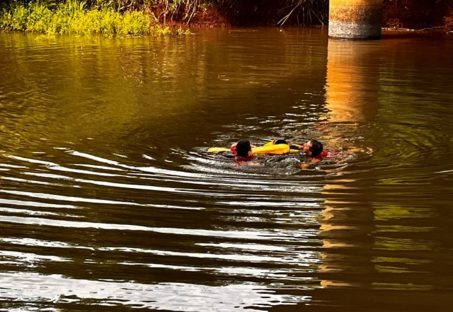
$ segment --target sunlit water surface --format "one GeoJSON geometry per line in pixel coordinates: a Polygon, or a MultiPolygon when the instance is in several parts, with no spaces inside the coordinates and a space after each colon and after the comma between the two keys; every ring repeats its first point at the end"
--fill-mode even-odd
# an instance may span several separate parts
{"type": "Polygon", "coordinates": [[[140,38],[55,37],[0,33],[0,309],[15,311],[121,311],[137,309],[179,311],[449,311],[453,302],[453,210],[452,206],[453,180],[453,88],[453,40],[442,38],[385,38],[379,41],[355,42],[328,39],[325,30],[300,30],[249,29],[201,31],[184,37],[140,38]],[[257,144],[281,137],[298,142],[314,137],[322,141],[333,156],[314,168],[301,170],[302,156],[259,157],[257,166],[239,166],[230,159],[205,152],[209,146],[227,146],[243,137],[257,144]]]}

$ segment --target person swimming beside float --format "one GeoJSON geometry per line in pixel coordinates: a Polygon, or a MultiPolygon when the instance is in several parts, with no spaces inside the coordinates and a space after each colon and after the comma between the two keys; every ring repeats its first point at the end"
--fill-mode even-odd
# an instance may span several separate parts
{"type": "Polygon", "coordinates": [[[254,159],[255,156],[260,155],[282,155],[292,153],[302,153],[310,159],[310,163],[302,163],[300,168],[305,169],[317,164],[323,159],[328,156],[327,152],[323,150],[323,144],[316,140],[310,140],[303,144],[289,144],[286,140],[280,139],[269,142],[262,146],[252,146],[249,140],[241,140],[232,145],[230,149],[224,148],[211,148],[207,151],[216,153],[223,152],[228,152],[223,156],[234,158],[239,163],[248,162],[254,159]]]}

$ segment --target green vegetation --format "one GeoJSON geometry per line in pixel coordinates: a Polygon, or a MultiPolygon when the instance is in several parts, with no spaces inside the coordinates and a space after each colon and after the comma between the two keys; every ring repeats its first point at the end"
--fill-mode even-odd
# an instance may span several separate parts
{"type": "MultiPolygon", "coordinates": [[[[56,4],[52,4],[44,2],[30,2],[29,4],[17,3],[13,3],[8,7],[3,8],[0,14],[0,29],[14,31],[22,31],[51,34],[94,34],[117,35],[141,35],[153,33],[160,34],[166,34],[171,32],[170,28],[158,24],[152,14],[147,14],[143,11],[129,10],[122,12],[112,6],[94,7],[87,9],[87,3],[76,0],[69,0],[56,4]]],[[[178,32],[184,32],[179,29],[178,32]]]]}

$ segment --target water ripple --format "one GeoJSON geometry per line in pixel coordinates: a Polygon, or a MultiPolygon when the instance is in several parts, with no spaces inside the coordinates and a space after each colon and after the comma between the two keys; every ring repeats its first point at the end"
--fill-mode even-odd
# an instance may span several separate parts
{"type": "Polygon", "coordinates": [[[93,305],[93,301],[102,306],[124,306],[134,308],[161,309],[175,311],[202,311],[209,307],[215,307],[215,311],[259,311],[263,308],[267,308],[284,303],[289,304],[303,301],[310,298],[278,294],[274,291],[260,285],[251,283],[230,285],[214,286],[179,283],[146,284],[117,281],[98,281],[79,279],[71,279],[57,274],[47,275],[25,272],[7,272],[0,274],[0,279],[3,285],[8,284],[9,288],[0,288],[0,297],[18,302],[68,303],[79,302],[83,304],[89,300],[93,305]]]}

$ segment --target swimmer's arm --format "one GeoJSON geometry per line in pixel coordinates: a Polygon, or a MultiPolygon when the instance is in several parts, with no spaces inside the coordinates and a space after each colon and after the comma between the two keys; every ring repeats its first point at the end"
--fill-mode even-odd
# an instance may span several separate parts
{"type": "Polygon", "coordinates": [[[226,152],[219,154],[223,156],[223,157],[230,158],[235,158],[235,155],[233,153],[229,152],[226,152]]]}
{"type": "Polygon", "coordinates": [[[236,161],[236,165],[239,166],[249,166],[253,167],[262,166],[262,164],[256,161],[252,161],[254,160],[250,161],[236,161]]]}
{"type": "Polygon", "coordinates": [[[314,168],[321,160],[317,158],[312,158],[310,162],[304,162],[300,164],[301,169],[307,169],[314,168]]]}

